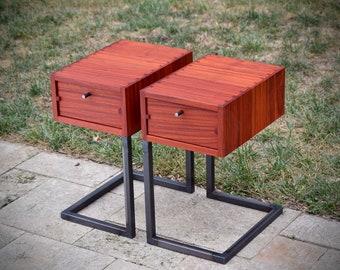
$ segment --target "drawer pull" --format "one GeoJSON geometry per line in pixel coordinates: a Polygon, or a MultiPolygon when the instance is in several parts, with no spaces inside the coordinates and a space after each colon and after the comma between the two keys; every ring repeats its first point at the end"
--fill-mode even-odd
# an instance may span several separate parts
{"type": "Polygon", "coordinates": [[[87,92],[88,93],[84,93],[82,96],[82,99],[86,99],[87,97],[91,96],[91,93],[87,92]]]}
{"type": "Polygon", "coordinates": [[[180,110],[175,113],[175,117],[178,117],[184,113],[184,111],[182,110],[180,110]]]}

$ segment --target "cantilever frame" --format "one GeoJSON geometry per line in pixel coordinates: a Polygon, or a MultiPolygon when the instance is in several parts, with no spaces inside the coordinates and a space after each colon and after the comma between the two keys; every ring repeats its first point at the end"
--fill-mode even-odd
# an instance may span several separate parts
{"type": "MultiPolygon", "coordinates": [[[[135,223],[134,192],[133,187],[133,180],[144,181],[143,173],[138,171],[134,171],[132,165],[131,135],[127,137],[121,137],[122,141],[123,172],[113,178],[95,190],[72,205],[66,209],[61,213],[61,217],[66,220],[86,226],[112,233],[131,238],[135,237],[136,234],[135,223]],[[125,205],[126,227],[80,214],[79,212],[104,195],[121,184],[124,183],[125,205]]],[[[193,167],[194,157],[193,152],[189,151],[186,151],[186,182],[182,183],[158,177],[153,178],[155,184],[181,191],[190,193],[194,193],[194,165],[193,167]]]]}
{"type": "Polygon", "coordinates": [[[215,190],[214,156],[206,156],[207,190],[207,197],[213,199],[224,202],[262,211],[267,212],[265,216],[224,252],[220,253],[184,243],[164,237],[157,236],[156,231],[155,209],[154,188],[153,166],[152,143],[143,140],[144,177],[145,193],[146,225],[147,235],[147,242],[150,244],[171,250],[198,257],[220,263],[225,264],[260,233],[282,213],[282,207],[277,205],[273,205],[245,198],[234,196],[215,190]]]}

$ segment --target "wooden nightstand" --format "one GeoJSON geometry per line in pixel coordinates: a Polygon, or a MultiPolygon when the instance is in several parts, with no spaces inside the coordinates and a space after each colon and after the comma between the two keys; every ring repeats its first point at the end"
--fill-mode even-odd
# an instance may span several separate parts
{"type": "Polygon", "coordinates": [[[51,75],[52,99],[54,117],[56,121],[88,128],[123,136],[129,136],[140,130],[140,112],[139,91],[143,88],[164,77],[191,62],[193,52],[181,49],[126,40],[121,40],[55,72],[51,75]]]}
{"type": "MultiPolygon", "coordinates": [[[[56,121],[110,133],[122,136],[123,172],[100,187],[62,212],[61,218],[84,225],[129,237],[135,237],[135,228],[133,179],[143,180],[143,174],[132,170],[131,135],[140,130],[140,90],[191,62],[192,62],[192,52],[187,50],[126,40],[120,40],[78,61],[55,72],[51,76],[52,100],[54,117],[56,121]],[[113,224],[78,214],[84,208],[123,182],[125,191],[126,227],[113,224]]],[[[154,179],[158,184],[188,192],[192,191],[194,185],[188,170],[187,185],[179,185],[164,179],[154,179]]],[[[193,162],[193,153],[187,152],[188,162],[193,162]]]]}
{"type": "Polygon", "coordinates": [[[208,55],[200,59],[146,88],[141,91],[142,125],[143,139],[151,142],[155,142],[216,156],[223,157],[227,155],[271,123],[284,113],[284,85],[285,73],[282,67],[212,55],[208,55]]]}
{"type": "Polygon", "coordinates": [[[175,72],[141,91],[142,131],[143,140],[147,235],[148,243],[225,264],[231,258],[282,213],[282,207],[244,198],[229,195],[215,190],[214,165],[214,156],[223,157],[230,153],[278,118],[284,114],[285,70],[281,67],[267,64],[241,60],[212,55],[208,55],[175,72]],[[158,143],[206,154],[207,174],[207,197],[221,201],[262,211],[268,213],[259,222],[223,253],[219,253],[156,235],[152,147],[152,142],[158,143]]]}

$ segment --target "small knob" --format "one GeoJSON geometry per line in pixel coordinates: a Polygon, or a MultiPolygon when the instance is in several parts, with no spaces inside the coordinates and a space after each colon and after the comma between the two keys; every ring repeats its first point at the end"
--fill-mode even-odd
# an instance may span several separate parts
{"type": "Polygon", "coordinates": [[[90,92],[86,92],[88,93],[84,93],[82,96],[82,99],[86,99],[87,97],[91,96],[91,93],[90,92]]]}
{"type": "Polygon", "coordinates": [[[180,110],[175,113],[175,117],[178,117],[184,113],[184,111],[182,110],[180,110]]]}

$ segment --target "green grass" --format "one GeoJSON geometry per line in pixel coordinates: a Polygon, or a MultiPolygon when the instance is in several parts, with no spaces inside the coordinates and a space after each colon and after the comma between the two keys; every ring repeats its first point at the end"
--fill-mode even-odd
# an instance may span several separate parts
{"type": "Polygon", "coordinates": [[[8,101],[2,100],[0,102],[0,114],[1,118],[0,123],[0,135],[4,135],[17,132],[27,127],[27,123],[32,116],[34,112],[34,108],[31,100],[26,97],[21,97],[23,98],[18,98],[12,101],[8,101]]]}
{"type": "MultiPolygon", "coordinates": [[[[292,0],[288,1],[278,0],[219,0],[215,1],[193,0],[144,0],[140,1],[124,0],[67,0],[57,1],[29,0],[2,0],[0,7],[0,136],[6,140],[20,141],[48,149],[111,164],[121,166],[121,150],[120,137],[54,122],[52,115],[49,75],[54,71],[122,38],[148,42],[193,50],[195,59],[209,53],[282,65],[286,68],[286,115],[280,119],[224,159],[216,159],[216,181],[219,188],[231,193],[274,202],[296,209],[340,219],[340,164],[339,129],[340,109],[339,73],[340,69],[339,40],[340,25],[339,21],[340,3],[335,0],[292,0]]],[[[182,180],[184,176],[184,151],[154,144],[155,173],[174,179],[182,180]]],[[[205,186],[205,156],[196,153],[195,170],[197,184],[205,186]]],[[[134,167],[143,167],[140,132],[133,136],[134,167]]]]}

